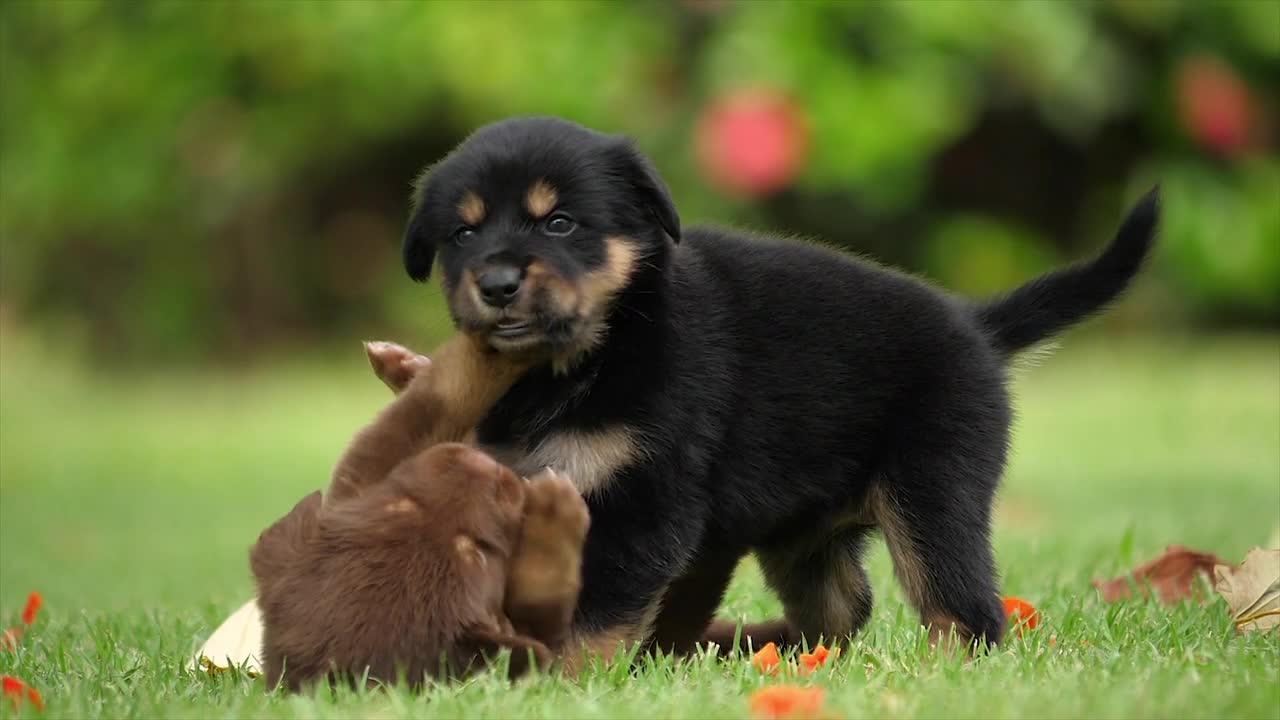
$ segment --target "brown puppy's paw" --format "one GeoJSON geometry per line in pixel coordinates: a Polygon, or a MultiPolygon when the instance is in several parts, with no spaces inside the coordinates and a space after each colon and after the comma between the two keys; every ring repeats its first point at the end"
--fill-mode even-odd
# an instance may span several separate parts
{"type": "Polygon", "coordinates": [[[506,612],[517,628],[555,648],[568,632],[581,585],[582,550],[589,524],[589,514],[585,502],[569,480],[548,469],[531,480],[526,493],[525,513],[519,544],[513,558],[507,585],[506,612]]]}
{"type": "Polygon", "coordinates": [[[416,374],[431,366],[431,360],[425,356],[416,353],[398,344],[384,341],[373,341],[364,343],[365,351],[376,376],[395,393],[402,392],[416,374]]]}
{"type": "Polygon", "coordinates": [[[533,534],[543,537],[558,535],[575,540],[580,544],[586,535],[590,521],[587,505],[570,479],[548,467],[530,479],[527,492],[525,530],[526,536],[533,534]]]}

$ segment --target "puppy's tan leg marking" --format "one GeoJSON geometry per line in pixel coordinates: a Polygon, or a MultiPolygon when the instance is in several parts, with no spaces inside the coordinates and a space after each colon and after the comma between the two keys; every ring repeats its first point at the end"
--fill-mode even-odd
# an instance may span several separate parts
{"type": "Polygon", "coordinates": [[[869,509],[883,531],[898,580],[909,600],[920,614],[922,623],[930,629],[931,644],[936,645],[950,635],[953,629],[958,642],[966,643],[973,639],[973,631],[939,608],[930,591],[924,563],[919,554],[918,546],[908,530],[908,526],[902,519],[901,510],[880,486],[874,486],[871,492],[868,503],[869,509]]]}
{"type": "Polygon", "coordinates": [[[626,426],[617,425],[593,431],[565,431],[551,434],[522,457],[516,460],[513,467],[518,473],[528,476],[545,467],[550,467],[568,478],[583,496],[587,496],[604,488],[619,471],[643,457],[641,443],[626,426]]]}
{"type": "Polygon", "coordinates": [[[556,206],[558,202],[558,192],[547,180],[539,179],[528,190],[525,197],[525,208],[534,219],[540,219],[548,215],[556,206]]]}
{"type": "Polygon", "coordinates": [[[606,665],[613,664],[619,652],[644,639],[643,630],[638,623],[618,626],[601,631],[572,633],[564,646],[563,660],[566,673],[571,677],[576,677],[588,666],[593,658],[598,658],[606,665]]]}
{"type": "Polygon", "coordinates": [[[858,631],[869,617],[873,600],[870,584],[861,563],[862,551],[871,528],[864,526],[832,527],[784,545],[761,549],[757,554],[767,582],[781,597],[790,625],[811,644],[819,642],[840,643],[858,631]]]}
{"type": "Polygon", "coordinates": [[[463,222],[470,226],[478,226],[483,222],[486,216],[486,206],[482,198],[473,191],[467,191],[459,201],[456,209],[463,222]]]}

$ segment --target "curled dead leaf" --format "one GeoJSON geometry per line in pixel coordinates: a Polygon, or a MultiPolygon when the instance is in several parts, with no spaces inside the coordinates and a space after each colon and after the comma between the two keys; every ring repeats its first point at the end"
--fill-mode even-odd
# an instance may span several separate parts
{"type": "Polygon", "coordinates": [[[1196,583],[1198,576],[1210,580],[1216,566],[1227,564],[1215,555],[1190,549],[1180,545],[1169,545],[1163,555],[1135,569],[1130,573],[1106,581],[1096,580],[1092,582],[1106,602],[1116,602],[1132,597],[1135,587],[1140,595],[1145,597],[1152,591],[1162,603],[1173,604],[1186,599],[1204,600],[1203,594],[1199,592],[1196,583]]]}
{"type": "Polygon", "coordinates": [[[1252,631],[1266,633],[1280,625],[1280,549],[1270,549],[1254,548],[1247,553],[1243,562],[1238,567],[1219,565],[1214,568],[1216,579],[1215,589],[1227,602],[1238,632],[1252,631]]]}

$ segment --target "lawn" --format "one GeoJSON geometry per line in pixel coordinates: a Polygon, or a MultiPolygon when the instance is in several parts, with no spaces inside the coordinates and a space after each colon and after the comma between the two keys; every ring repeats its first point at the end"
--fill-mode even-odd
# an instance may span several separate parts
{"type": "MultiPolygon", "coordinates": [[[[39,622],[16,653],[0,651],[0,673],[22,677],[43,692],[49,717],[541,717],[743,717],[751,690],[780,681],[760,677],[742,657],[647,660],[637,671],[598,668],[575,683],[544,677],[509,686],[492,676],[415,696],[399,691],[300,698],[265,694],[261,680],[195,675],[182,670],[187,656],[226,614],[251,595],[246,552],[259,530],[324,480],[345,439],[389,396],[363,366],[358,347],[328,363],[310,361],[237,372],[157,372],[128,380],[89,375],[25,337],[6,335],[0,351],[0,623],[15,623],[28,590],[40,590],[46,603],[39,622]]],[[[1280,337],[1121,339],[1080,336],[1017,380],[1020,413],[1012,465],[1002,492],[995,538],[1006,593],[1030,599],[1043,611],[1042,627],[975,663],[932,654],[893,580],[886,552],[878,546],[869,564],[878,599],[874,616],[855,647],[807,682],[825,687],[829,710],[845,717],[1280,717],[1280,635],[1237,637],[1222,602],[1166,608],[1144,600],[1106,606],[1090,586],[1091,578],[1112,576],[1178,542],[1238,561],[1251,546],[1265,543],[1280,523],[1280,337]]],[[[748,561],[732,586],[723,612],[757,619],[780,611],[748,561]]]]}

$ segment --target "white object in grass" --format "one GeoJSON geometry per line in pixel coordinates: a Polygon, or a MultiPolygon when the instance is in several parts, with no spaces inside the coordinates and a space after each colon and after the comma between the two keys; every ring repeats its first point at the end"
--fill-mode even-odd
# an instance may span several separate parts
{"type": "Polygon", "coordinates": [[[228,670],[233,667],[244,670],[250,677],[256,677],[262,670],[260,659],[263,632],[260,612],[255,598],[240,607],[217,628],[200,649],[189,667],[193,669],[202,669],[211,674],[228,670]]]}

